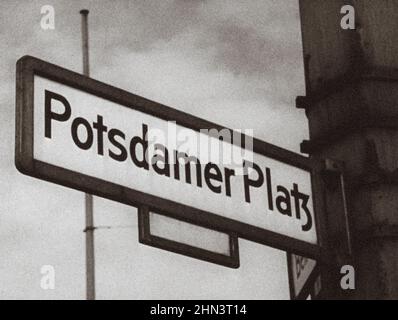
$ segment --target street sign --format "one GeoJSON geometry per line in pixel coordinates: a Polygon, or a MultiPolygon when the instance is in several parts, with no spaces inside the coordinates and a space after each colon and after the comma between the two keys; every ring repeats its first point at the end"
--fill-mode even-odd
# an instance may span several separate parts
{"type": "Polygon", "coordinates": [[[26,56],[17,62],[16,141],[16,166],[22,173],[136,207],[143,206],[167,216],[204,227],[235,234],[240,237],[280,249],[316,258],[320,255],[317,236],[311,180],[319,171],[318,162],[201,119],[32,57],[26,56]]]}
{"type": "Polygon", "coordinates": [[[291,299],[298,299],[303,300],[314,294],[316,282],[319,275],[319,271],[315,260],[309,259],[298,255],[287,253],[287,260],[289,280],[290,291],[291,299]]]}

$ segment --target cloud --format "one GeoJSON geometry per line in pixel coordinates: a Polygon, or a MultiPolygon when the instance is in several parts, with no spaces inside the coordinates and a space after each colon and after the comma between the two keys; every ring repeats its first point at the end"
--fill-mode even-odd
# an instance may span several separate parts
{"type": "MultiPolygon", "coordinates": [[[[97,57],[98,65],[110,59],[114,63],[116,58],[120,61],[129,61],[125,68],[135,70],[134,64],[145,65],[140,56],[145,56],[147,61],[157,61],[159,69],[182,61],[187,62],[184,68],[191,77],[185,77],[185,81],[190,81],[200,73],[207,76],[211,83],[212,79],[221,77],[226,85],[242,99],[262,99],[270,102],[271,107],[293,107],[295,96],[303,93],[303,81],[302,53],[297,2],[285,0],[282,6],[279,1],[251,1],[250,6],[237,1],[226,2],[184,1],[146,1],[122,3],[127,13],[106,20],[104,25],[93,30],[94,38],[103,40],[93,43],[93,54],[97,57]],[[164,53],[168,54],[167,61],[164,53]],[[153,60],[154,56],[160,59],[153,60]]],[[[148,66],[155,78],[157,74],[148,66]]]]}

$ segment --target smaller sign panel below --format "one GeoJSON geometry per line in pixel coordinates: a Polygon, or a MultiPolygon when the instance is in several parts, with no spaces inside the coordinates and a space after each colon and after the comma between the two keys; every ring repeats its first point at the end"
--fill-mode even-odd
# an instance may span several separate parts
{"type": "Polygon", "coordinates": [[[289,273],[289,279],[292,299],[306,299],[311,293],[313,289],[318,272],[317,271],[317,265],[316,261],[300,256],[288,253],[287,257],[289,273]]]}
{"type": "Polygon", "coordinates": [[[192,257],[198,259],[232,268],[239,268],[239,261],[238,238],[234,235],[199,226],[172,218],[152,211],[145,207],[141,207],[138,214],[139,222],[139,241],[144,244],[192,257]]]}

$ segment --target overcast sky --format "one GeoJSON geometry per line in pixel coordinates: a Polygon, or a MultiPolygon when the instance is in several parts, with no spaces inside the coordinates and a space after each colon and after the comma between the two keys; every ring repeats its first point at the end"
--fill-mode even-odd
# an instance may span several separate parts
{"type": "MultiPolygon", "coordinates": [[[[295,96],[304,94],[304,83],[298,0],[212,0],[207,0],[66,1],[0,0],[0,71],[0,135],[0,298],[81,299],[85,296],[84,201],[83,193],[28,177],[17,172],[14,165],[15,63],[22,56],[28,54],[78,72],[82,71],[80,21],[79,9],[89,9],[91,63],[91,76],[106,83],[234,129],[252,129],[257,138],[297,152],[301,141],[308,137],[305,112],[295,109],[295,96]],[[55,290],[42,290],[40,284],[42,265],[53,265],[56,273],[55,290]],[[52,5],[55,10],[55,30],[42,30],[40,26],[42,5],[52,5]]],[[[95,225],[124,227],[96,231],[97,298],[166,299],[194,298],[203,299],[288,299],[288,285],[285,253],[240,239],[241,269],[233,270],[138,244],[136,209],[95,197],[95,225]]]]}

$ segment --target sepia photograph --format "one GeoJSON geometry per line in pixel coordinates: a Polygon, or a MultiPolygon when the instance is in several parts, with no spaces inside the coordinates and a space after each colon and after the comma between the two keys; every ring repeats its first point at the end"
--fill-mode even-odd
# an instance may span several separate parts
{"type": "Polygon", "coordinates": [[[262,308],[254,301],[287,300],[398,300],[398,0],[99,0],[0,0],[0,71],[0,155],[0,300],[124,300],[145,301],[139,307],[143,319],[227,317],[247,318],[262,308]]]}

